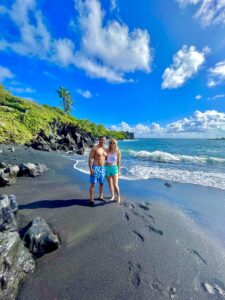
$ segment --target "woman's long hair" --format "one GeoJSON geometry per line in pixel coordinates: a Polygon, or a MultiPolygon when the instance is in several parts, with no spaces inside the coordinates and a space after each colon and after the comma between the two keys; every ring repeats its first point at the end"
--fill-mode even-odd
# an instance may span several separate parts
{"type": "Polygon", "coordinates": [[[110,152],[114,150],[116,152],[118,152],[117,142],[116,139],[112,138],[110,138],[109,145],[109,150],[110,152]]]}

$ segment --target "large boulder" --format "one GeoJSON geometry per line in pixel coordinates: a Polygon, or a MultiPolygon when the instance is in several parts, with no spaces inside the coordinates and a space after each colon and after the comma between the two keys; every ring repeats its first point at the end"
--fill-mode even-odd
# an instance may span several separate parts
{"type": "Polygon", "coordinates": [[[16,230],[17,230],[17,223],[15,217],[15,215],[18,210],[18,206],[15,195],[0,194],[0,299],[16,299],[17,290],[20,282],[24,277],[27,273],[31,273],[35,268],[35,263],[32,255],[24,245],[23,241],[21,241],[19,234],[16,230]]]}
{"type": "Polygon", "coordinates": [[[14,173],[13,174],[9,173],[8,167],[6,168],[0,168],[0,187],[3,187],[7,185],[11,185],[11,184],[15,183],[16,179],[16,177],[14,173]]]}
{"type": "Polygon", "coordinates": [[[24,245],[20,238],[18,232],[13,232],[5,231],[0,233],[0,299],[16,299],[17,292],[20,281],[24,278],[27,273],[32,273],[35,268],[35,262],[32,255],[24,245]]]}
{"type": "Polygon", "coordinates": [[[36,257],[40,257],[47,253],[51,252],[55,250],[59,247],[59,240],[56,234],[53,233],[49,226],[45,221],[45,220],[39,217],[36,217],[32,222],[31,226],[28,230],[24,237],[24,240],[26,245],[29,249],[36,257]]]}
{"type": "Polygon", "coordinates": [[[18,209],[18,207],[15,196],[13,195],[0,194],[0,231],[13,231],[17,230],[17,224],[16,219],[14,214],[18,209]]]}
{"type": "Polygon", "coordinates": [[[19,166],[19,171],[18,175],[21,176],[26,176],[35,177],[40,175],[45,172],[49,170],[45,165],[40,163],[36,164],[32,163],[24,163],[19,166]]]}

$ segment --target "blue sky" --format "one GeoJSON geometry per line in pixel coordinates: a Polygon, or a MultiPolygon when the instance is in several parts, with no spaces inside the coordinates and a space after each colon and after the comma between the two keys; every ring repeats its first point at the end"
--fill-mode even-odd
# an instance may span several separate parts
{"type": "Polygon", "coordinates": [[[136,136],[157,136],[204,137],[225,136],[225,2],[221,0],[147,0],[126,2],[121,0],[71,0],[65,1],[41,0],[2,0],[0,6],[0,82],[14,94],[54,106],[60,104],[55,91],[61,86],[68,88],[73,95],[74,103],[73,116],[103,124],[113,129],[134,131],[136,136]]]}

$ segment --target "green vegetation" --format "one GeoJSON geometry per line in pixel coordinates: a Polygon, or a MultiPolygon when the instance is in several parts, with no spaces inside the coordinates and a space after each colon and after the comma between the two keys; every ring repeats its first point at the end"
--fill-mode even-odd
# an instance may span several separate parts
{"type": "Polygon", "coordinates": [[[72,103],[73,101],[71,97],[71,94],[68,89],[64,88],[65,87],[60,87],[59,90],[55,91],[58,93],[59,98],[62,98],[62,102],[61,105],[63,106],[64,110],[65,113],[68,114],[72,111],[72,103]]]}
{"type": "Polygon", "coordinates": [[[103,135],[110,137],[114,137],[117,139],[122,139],[126,138],[126,134],[122,132],[111,131],[106,129],[103,124],[97,125],[87,120],[79,120],[74,117],[64,113],[61,109],[47,105],[41,105],[35,102],[27,100],[14,96],[1,85],[0,86],[0,143],[10,143],[23,144],[29,141],[39,133],[41,129],[45,131],[47,135],[49,131],[49,124],[55,120],[59,121],[66,124],[76,125],[91,133],[96,137],[103,135]]]}

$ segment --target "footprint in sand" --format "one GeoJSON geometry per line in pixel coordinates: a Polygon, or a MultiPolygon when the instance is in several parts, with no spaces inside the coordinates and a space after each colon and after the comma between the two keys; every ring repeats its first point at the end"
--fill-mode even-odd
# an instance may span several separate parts
{"type": "Polygon", "coordinates": [[[215,295],[220,299],[225,299],[225,289],[224,285],[223,288],[218,284],[214,282],[208,283],[210,282],[206,282],[202,283],[202,286],[204,290],[207,294],[214,295],[215,295]]]}
{"type": "Polygon", "coordinates": [[[177,295],[177,289],[175,287],[166,285],[161,281],[157,278],[154,278],[154,279],[151,285],[151,288],[155,290],[155,292],[160,294],[163,298],[164,299],[174,299],[177,295]]]}
{"type": "Polygon", "coordinates": [[[147,211],[150,209],[149,206],[143,203],[138,205],[140,206],[139,207],[144,210],[147,211]]]}
{"type": "Polygon", "coordinates": [[[207,265],[207,263],[197,251],[193,249],[187,248],[187,251],[196,256],[200,261],[206,265],[207,265]]]}
{"type": "Polygon", "coordinates": [[[149,230],[157,234],[162,236],[163,235],[163,231],[161,230],[159,230],[150,225],[149,226],[149,230]]]}
{"type": "Polygon", "coordinates": [[[131,284],[136,288],[138,288],[139,287],[141,282],[140,277],[140,273],[142,269],[141,265],[138,264],[134,265],[130,261],[128,262],[129,264],[130,280],[131,284]]]}
{"type": "Polygon", "coordinates": [[[153,216],[151,215],[147,215],[153,222],[154,224],[155,222],[155,220],[153,216]]]}
{"type": "Polygon", "coordinates": [[[143,243],[145,240],[144,236],[140,233],[134,230],[132,231],[143,243]]]}
{"type": "Polygon", "coordinates": [[[130,218],[127,212],[123,213],[123,216],[126,221],[129,221],[130,219],[130,218]]]}

